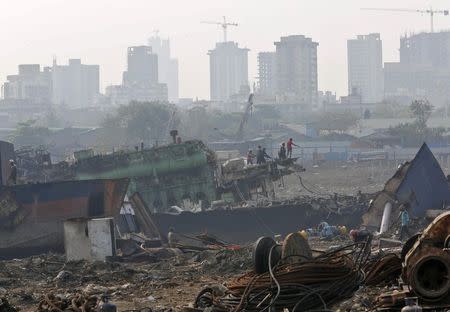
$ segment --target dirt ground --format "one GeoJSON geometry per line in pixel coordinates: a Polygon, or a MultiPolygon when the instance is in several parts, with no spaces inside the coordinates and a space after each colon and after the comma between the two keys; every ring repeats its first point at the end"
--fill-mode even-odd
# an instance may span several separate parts
{"type": "MultiPolygon", "coordinates": [[[[6,297],[10,303],[22,311],[36,311],[41,299],[50,293],[66,297],[76,293],[100,296],[106,292],[111,295],[111,301],[119,307],[118,311],[180,311],[193,303],[199,291],[207,286],[221,284],[252,268],[252,259],[251,248],[244,248],[238,251],[207,251],[186,254],[162,260],[156,263],[87,262],[83,261],[65,263],[63,255],[50,254],[6,261],[0,261],[0,298],[6,297]]],[[[329,196],[335,193],[355,196],[359,190],[364,193],[374,193],[381,190],[385,182],[394,174],[397,164],[368,164],[336,163],[322,165],[318,167],[306,167],[306,171],[301,174],[302,183],[297,175],[289,175],[276,185],[277,198],[286,199],[304,195],[329,196]]],[[[358,290],[353,298],[344,300],[339,304],[333,307],[333,311],[370,311],[374,304],[373,299],[384,289],[373,287],[358,290]]],[[[342,241],[314,241],[311,247],[324,250],[328,247],[346,243],[342,241]]]]}
{"type": "MultiPolygon", "coordinates": [[[[83,261],[65,263],[63,255],[49,254],[0,262],[0,297],[6,297],[11,304],[21,311],[36,311],[40,301],[48,294],[53,294],[63,297],[69,297],[74,294],[82,293],[87,295],[100,297],[104,293],[111,295],[111,302],[117,305],[119,311],[182,311],[184,307],[191,306],[199,292],[205,287],[220,285],[252,269],[252,249],[248,247],[237,251],[204,251],[196,253],[190,253],[152,263],[87,262],[83,261]]],[[[337,311],[364,311],[373,303],[367,293],[377,291],[372,288],[370,290],[360,291],[358,296],[333,307],[337,311]]],[[[316,239],[312,241],[311,246],[317,250],[325,250],[329,247],[348,243],[348,241],[324,241],[316,239]]]]}
{"type": "Polygon", "coordinates": [[[356,195],[359,190],[363,193],[367,193],[371,194],[382,190],[386,181],[394,174],[398,165],[396,162],[379,162],[363,163],[341,162],[331,162],[316,166],[305,164],[305,172],[300,173],[301,183],[298,174],[294,174],[284,177],[283,180],[276,183],[276,193],[279,198],[285,199],[303,195],[330,196],[335,193],[346,195],[356,195]]]}
{"type": "Polygon", "coordinates": [[[195,298],[198,292],[206,286],[220,284],[235,275],[244,272],[251,264],[251,254],[249,248],[238,251],[216,252],[202,252],[169,258],[156,263],[139,263],[97,262],[91,263],[83,261],[65,263],[64,256],[51,254],[0,262],[0,298],[6,296],[10,303],[23,311],[35,311],[40,301],[45,295],[50,293],[67,297],[73,294],[83,293],[100,297],[105,292],[112,296],[111,301],[117,305],[120,311],[132,311],[150,307],[152,311],[166,311],[172,309],[180,310],[182,306],[188,306],[195,298]]]}

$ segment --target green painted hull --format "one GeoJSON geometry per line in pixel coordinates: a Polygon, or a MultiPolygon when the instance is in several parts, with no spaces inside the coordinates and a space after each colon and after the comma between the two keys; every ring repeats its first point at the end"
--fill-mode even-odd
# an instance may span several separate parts
{"type": "Polygon", "coordinates": [[[211,152],[199,141],[188,141],[181,144],[174,144],[141,151],[122,152],[106,155],[101,155],[79,160],[75,167],[75,173],[76,179],[82,180],[99,179],[130,178],[128,195],[139,192],[146,203],[153,211],[164,211],[174,205],[183,205],[187,200],[194,203],[201,201],[211,202],[216,199],[217,195],[214,173],[214,163],[211,159],[211,152]]]}

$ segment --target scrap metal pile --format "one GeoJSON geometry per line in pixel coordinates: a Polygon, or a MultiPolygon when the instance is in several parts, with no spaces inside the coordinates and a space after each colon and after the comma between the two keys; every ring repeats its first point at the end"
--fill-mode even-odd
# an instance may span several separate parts
{"type": "Polygon", "coordinates": [[[401,260],[399,256],[393,253],[389,253],[382,256],[376,257],[368,262],[364,269],[365,273],[365,285],[370,286],[374,286],[382,284],[388,282],[395,282],[400,275],[402,268],[402,264],[401,260]]]}
{"type": "Polygon", "coordinates": [[[37,312],[65,311],[77,311],[92,312],[97,311],[98,304],[99,300],[96,296],[87,296],[79,294],[74,295],[68,298],[63,298],[56,296],[53,294],[47,294],[39,303],[37,310],[37,312]]]}
{"type": "MultiPolygon", "coordinates": [[[[351,302],[365,293],[372,298],[365,298],[363,311],[399,311],[405,304],[415,307],[415,300],[426,310],[445,311],[450,307],[450,212],[445,212],[439,216],[420,234],[413,236],[401,249],[371,249],[371,239],[322,252],[311,250],[307,242],[300,233],[293,233],[287,236],[282,244],[278,244],[269,237],[260,238],[255,244],[253,254],[253,270],[229,281],[224,287],[206,287],[196,297],[194,304],[196,311],[232,312],[245,311],[282,311],[286,309],[290,311],[330,311],[349,303],[341,302],[348,297],[351,302]]],[[[359,311],[354,303],[350,303],[350,310],[359,311]]]]}
{"type": "Polygon", "coordinates": [[[368,274],[366,278],[366,285],[374,285],[374,282],[387,277],[388,271],[392,271],[394,279],[401,277],[401,283],[394,286],[390,292],[384,292],[378,295],[375,308],[381,310],[398,311],[404,305],[408,298],[417,297],[419,302],[423,309],[435,311],[446,311],[450,306],[450,212],[445,212],[438,216],[423,232],[413,236],[404,244],[401,253],[402,270],[398,273],[398,259],[393,259],[385,258],[383,266],[383,269],[376,269],[377,265],[373,266],[375,274],[368,274]]]}
{"type": "Polygon", "coordinates": [[[364,282],[364,273],[363,268],[370,254],[370,241],[348,245],[332,251],[320,253],[314,256],[306,241],[299,233],[292,233],[284,240],[282,247],[268,237],[262,238],[257,241],[254,252],[254,271],[245,274],[228,283],[226,291],[219,292],[214,288],[207,288],[201,291],[195,301],[194,307],[203,310],[222,312],[235,311],[266,311],[273,307],[277,312],[286,308],[290,311],[303,311],[316,309],[327,310],[335,302],[351,296],[364,282]]]}

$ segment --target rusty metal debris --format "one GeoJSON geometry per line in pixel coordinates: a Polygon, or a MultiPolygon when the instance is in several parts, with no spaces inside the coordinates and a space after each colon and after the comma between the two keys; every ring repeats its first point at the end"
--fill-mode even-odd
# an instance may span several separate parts
{"type": "Polygon", "coordinates": [[[1,299],[0,297],[0,312],[16,312],[18,311],[15,307],[10,304],[6,298],[2,297],[1,299]]]}
{"type": "Polygon", "coordinates": [[[450,212],[446,212],[437,217],[423,232],[405,256],[404,265],[403,276],[416,294],[425,300],[431,301],[450,300],[450,250],[447,245],[450,234],[450,212]]]}
{"type": "Polygon", "coordinates": [[[73,295],[67,298],[63,298],[53,294],[49,294],[40,300],[37,310],[37,312],[54,312],[58,311],[69,312],[76,312],[80,311],[87,312],[96,312],[98,304],[98,298],[95,296],[90,296],[79,294],[73,295]]]}
{"type": "Polygon", "coordinates": [[[364,274],[362,270],[370,251],[366,243],[348,245],[336,250],[319,254],[312,259],[308,259],[294,263],[288,263],[287,259],[280,260],[276,265],[272,265],[272,257],[277,245],[271,245],[266,263],[268,264],[268,271],[258,275],[255,271],[243,275],[229,282],[225,291],[219,292],[210,287],[201,291],[195,301],[194,308],[205,309],[212,311],[266,311],[273,307],[277,312],[285,308],[291,311],[302,311],[314,309],[328,309],[330,305],[337,301],[350,296],[364,283],[364,274]]]}
{"type": "Polygon", "coordinates": [[[5,255],[11,257],[55,250],[59,251],[63,250],[63,233],[61,225],[62,221],[74,218],[114,217],[118,215],[129,181],[126,179],[67,181],[33,184],[28,184],[8,186],[2,186],[0,190],[0,237],[0,259],[5,255]]]}
{"type": "Polygon", "coordinates": [[[391,253],[374,259],[369,262],[364,269],[366,277],[365,280],[365,285],[369,286],[373,286],[391,282],[392,283],[396,282],[401,273],[402,265],[400,257],[395,254],[391,253]]]}

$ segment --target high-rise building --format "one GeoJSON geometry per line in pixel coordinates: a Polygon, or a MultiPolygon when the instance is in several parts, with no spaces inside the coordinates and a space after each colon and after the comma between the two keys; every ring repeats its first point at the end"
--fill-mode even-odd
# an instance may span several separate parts
{"type": "Polygon", "coordinates": [[[225,42],[216,43],[216,47],[208,52],[210,59],[210,96],[212,101],[226,101],[233,95],[239,93],[239,92],[243,86],[248,86],[248,49],[244,48],[239,48],[237,43],[229,41],[225,42]]]}
{"type": "Polygon", "coordinates": [[[276,91],[276,63],[277,65],[276,58],[276,52],[259,52],[258,55],[258,91],[261,95],[270,96],[274,96],[276,91]]]}
{"type": "Polygon", "coordinates": [[[148,102],[159,101],[164,102],[168,100],[168,91],[166,83],[159,83],[158,66],[158,55],[153,52],[151,46],[136,46],[128,48],[127,61],[127,71],[123,72],[123,81],[122,85],[111,85],[106,88],[106,95],[111,105],[126,105],[132,101],[137,101],[148,102]]]}
{"type": "Polygon", "coordinates": [[[4,99],[19,100],[26,100],[32,103],[44,103],[49,104],[51,100],[52,85],[51,72],[50,67],[44,67],[42,72],[39,64],[23,64],[18,66],[18,75],[8,75],[7,80],[2,87],[2,95],[4,99]]]}
{"type": "Polygon", "coordinates": [[[157,54],[152,53],[152,48],[148,46],[136,46],[128,48],[127,59],[127,70],[123,74],[123,85],[130,85],[146,83],[154,84],[159,82],[158,77],[158,58],[157,54]]]}
{"type": "Polygon", "coordinates": [[[59,105],[66,105],[70,108],[78,108],[91,106],[95,104],[99,95],[99,65],[87,65],[81,64],[81,59],[69,59],[68,65],[57,65],[55,60],[52,67],[52,103],[59,105]]]}
{"type": "Polygon", "coordinates": [[[400,62],[395,62],[385,63],[384,75],[385,83],[385,96],[389,98],[394,98],[400,102],[407,103],[416,98],[426,98],[435,106],[450,105],[450,31],[441,31],[443,32],[423,33],[410,35],[406,35],[400,38],[400,62]]]}
{"type": "Polygon", "coordinates": [[[406,64],[424,66],[430,66],[433,68],[450,70],[450,31],[442,31],[444,32],[422,33],[416,34],[409,36],[406,35],[400,38],[400,62],[406,64]]]}
{"type": "Polygon", "coordinates": [[[158,55],[158,70],[159,82],[167,84],[168,94],[168,98],[170,102],[178,102],[179,94],[178,66],[178,61],[176,58],[172,58],[171,54],[170,43],[169,39],[165,40],[156,35],[149,39],[148,43],[154,53],[158,55]]]}
{"type": "Polygon", "coordinates": [[[276,75],[277,79],[276,90],[277,97],[279,102],[289,101],[293,101],[301,105],[316,107],[318,102],[318,85],[317,62],[317,42],[313,42],[311,38],[307,38],[302,35],[290,35],[292,36],[281,37],[280,41],[274,43],[276,47],[276,60],[277,66],[276,75]]]}
{"type": "Polygon", "coordinates": [[[348,69],[348,95],[355,91],[361,96],[361,101],[363,104],[368,103],[377,103],[382,101],[384,92],[383,81],[382,43],[380,36],[377,32],[372,34],[364,35],[358,35],[356,39],[351,39],[347,41],[348,69]]]}

